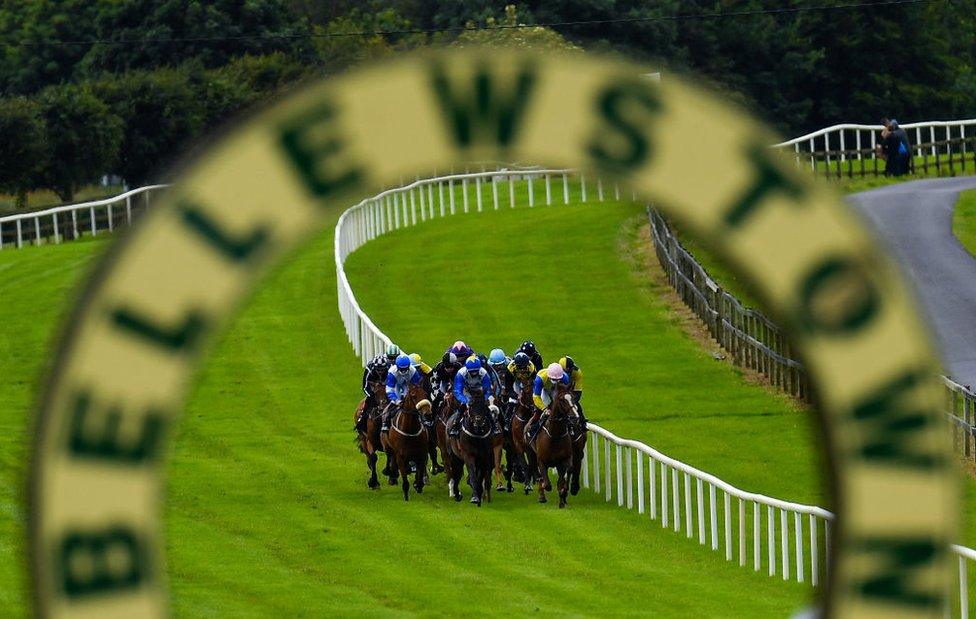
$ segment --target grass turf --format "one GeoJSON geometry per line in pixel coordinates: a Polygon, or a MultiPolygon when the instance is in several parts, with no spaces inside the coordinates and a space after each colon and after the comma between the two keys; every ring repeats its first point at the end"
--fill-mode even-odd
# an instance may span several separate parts
{"type": "MultiPolygon", "coordinates": [[[[365,467],[349,432],[361,372],[344,335],[335,306],[330,234],[325,234],[269,280],[222,339],[201,374],[175,438],[170,464],[166,508],[168,562],[177,616],[384,615],[476,612],[562,614],[662,613],[671,616],[781,616],[805,602],[811,589],[750,573],[714,553],[583,491],[563,512],[521,496],[501,496],[483,509],[448,502],[441,478],[424,495],[404,504],[396,489],[365,490],[365,467]]],[[[766,423],[761,440],[810,485],[801,492],[780,472],[783,462],[751,462],[733,481],[746,486],[768,475],[779,480],[765,488],[812,501],[821,498],[804,418],[786,403],[738,382],[733,371],[713,361],[680,335],[647,281],[635,281],[619,253],[633,238],[634,207],[610,205],[603,211],[580,209],[577,216],[540,209],[534,221],[503,213],[481,215],[460,246],[450,222],[436,222],[377,241],[354,256],[354,264],[368,265],[372,257],[409,275],[398,295],[410,310],[397,312],[379,275],[356,269],[356,281],[365,296],[367,280],[377,293],[368,306],[384,323],[390,311],[409,321],[428,307],[448,308],[448,322],[428,332],[402,330],[404,341],[430,354],[467,331],[475,345],[487,345],[489,332],[510,347],[530,326],[545,353],[565,344],[586,364],[590,415],[624,435],[642,438],[705,468],[742,457],[738,448],[766,423]],[[588,350],[612,351],[621,360],[650,356],[652,388],[615,373],[588,350]],[[529,255],[545,256],[551,244],[577,247],[575,262],[527,260],[525,252],[488,252],[487,235],[531,248],[529,255]],[[468,269],[448,273],[457,284],[468,274],[470,289],[455,289],[435,266],[449,263],[446,252],[428,243],[453,240],[455,256],[471,256],[468,269]],[[403,243],[413,250],[396,266],[388,243],[403,243]],[[521,310],[501,311],[514,294],[521,310]],[[599,305],[570,304],[582,295],[599,305]],[[795,455],[788,443],[795,438],[803,448],[795,455]],[[624,328],[640,318],[637,333],[624,328]]],[[[12,617],[27,613],[20,550],[27,411],[59,319],[70,303],[72,289],[104,244],[102,240],[0,253],[0,340],[6,353],[0,362],[0,609],[12,617]]]]}
{"type": "Polygon", "coordinates": [[[961,192],[953,213],[952,230],[957,238],[970,254],[976,256],[976,189],[961,192]]]}

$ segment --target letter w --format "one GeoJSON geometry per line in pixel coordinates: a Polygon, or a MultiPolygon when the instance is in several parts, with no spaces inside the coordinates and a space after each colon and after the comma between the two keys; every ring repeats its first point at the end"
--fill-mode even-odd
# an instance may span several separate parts
{"type": "Polygon", "coordinates": [[[486,66],[478,66],[473,77],[473,90],[454,86],[440,63],[431,67],[431,83],[435,97],[449,129],[452,133],[459,148],[470,148],[475,141],[495,142],[501,149],[509,146],[518,130],[528,100],[532,93],[536,80],[536,74],[533,69],[523,66],[518,73],[513,86],[502,91],[486,66]]]}

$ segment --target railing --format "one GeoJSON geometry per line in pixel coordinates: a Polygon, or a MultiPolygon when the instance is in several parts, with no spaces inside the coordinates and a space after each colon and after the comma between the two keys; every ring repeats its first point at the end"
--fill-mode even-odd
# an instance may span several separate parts
{"type": "MultiPolygon", "coordinates": [[[[822,508],[794,503],[739,489],[718,478],[665,455],[640,442],[621,438],[594,423],[589,423],[590,441],[582,464],[581,481],[588,488],[646,517],[715,551],[724,551],[725,558],[768,574],[817,586],[824,580],[829,564],[832,513],[822,508]]],[[[340,314],[355,352],[364,363],[392,342],[360,308],[343,269],[346,258],[365,243],[392,230],[440,217],[489,208],[497,209],[506,201],[508,207],[546,205],[570,202],[570,178],[575,178],[573,187],[581,202],[587,202],[586,178],[572,170],[505,170],[451,175],[417,181],[365,199],[342,214],[335,228],[334,253],[340,314]],[[483,194],[483,185],[490,186],[490,200],[483,194]]],[[[790,347],[773,323],[723,291],[677,241],[659,216],[653,238],[670,238],[669,244],[654,241],[670,280],[705,323],[713,325],[737,357],[779,378],[777,384],[791,388],[802,398],[810,393],[802,364],[790,358],[790,347]],[[721,300],[722,310],[714,309],[716,298],[721,300]]],[[[954,544],[950,550],[958,557],[960,616],[968,619],[968,561],[976,561],[976,551],[954,544]]],[[[973,393],[959,385],[965,394],[967,415],[973,415],[973,393]]],[[[596,180],[597,201],[604,201],[604,184],[596,180]]],[[[613,186],[614,199],[620,199],[620,188],[613,186]]]]}
{"type": "MultiPolygon", "coordinates": [[[[797,164],[807,161],[814,172],[824,168],[829,169],[835,164],[853,159],[860,161],[866,159],[875,160],[881,125],[852,124],[848,123],[829,127],[774,145],[773,148],[785,150],[792,148],[797,164]]],[[[948,121],[930,121],[904,124],[900,125],[913,140],[912,150],[916,157],[936,157],[942,154],[952,156],[954,146],[964,157],[968,149],[971,153],[976,119],[948,121]]],[[[876,162],[872,170],[877,171],[876,162]]]]}
{"type": "Polygon", "coordinates": [[[22,213],[0,217],[0,249],[12,247],[21,248],[26,244],[59,243],[80,238],[86,235],[96,236],[100,233],[109,233],[121,225],[129,225],[150,206],[150,197],[153,192],[163,189],[168,185],[152,185],[131,190],[116,196],[82,203],[60,206],[38,211],[22,213]]]}
{"type": "Polygon", "coordinates": [[[737,560],[740,566],[752,565],[754,571],[760,571],[764,565],[769,576],[780,574],[783,580],[794,579],[817,587],[825,576],[829,563],[831,527],[835,515],[823,508],[795,503],[741,490],[716,477],[667,456],[641,442],[621,438],[595,424],[589,423],[590,439],[581,474],[583,485],[605,495],[606,501],[616,500],[617,504],[659,521],[662,528],[668,528],[716,551],[723,551],[727,561],[737,560]]]}
{"type": "Polygon", "coordinates": [[[713,338],[730,354],[737,365],[749,368],[764,376],[775,386],[795,397],[808,400],[810,396],[809,382],[801,362],[792,358],[791,344],[777,326],[760,312],[746,307],[734,296],[724,290],[680,243],[664,219],[652,209],[648,208],[651,236],[656,254],[670,284],[686,304],[705,325],[713,338]]]}

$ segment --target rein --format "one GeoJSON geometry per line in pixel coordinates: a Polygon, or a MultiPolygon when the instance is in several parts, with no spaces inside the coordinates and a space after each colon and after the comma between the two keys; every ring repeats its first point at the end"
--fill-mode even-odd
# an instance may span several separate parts
{"type": "MultiPolygon", "coordinates": [[[[400,410],[397,414],[390,428],[405,437],[416,437],[427,430],[423,422],[422,417],[420,420],[420,429],[414,433],[409,433],[402,430],[396,425],[401,415],[410,414],[406,411],[400,410]]],[[[415,412],[412,414],[418,414],[418,418],[420,414],[415,412]]]]}

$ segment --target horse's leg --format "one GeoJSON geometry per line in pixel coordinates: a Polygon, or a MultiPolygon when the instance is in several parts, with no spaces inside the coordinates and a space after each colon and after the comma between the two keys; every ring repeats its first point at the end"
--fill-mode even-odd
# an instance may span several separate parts
{"type": "Polygon", "coordinates": [[[444,466],[443,466],[438,463],[437,452],[437,443],[436,438],[428,442],[428,454],[431,464],[431,473],[435,475],[445,470],[444,466]]]}
{"type": "Polygon", "coordinates": [[[367,454],[367,464],[370,471],[370,478],[368,482],[368,487],[371,489],[377,489],[380,487],[380,483],[377,478],[376,465],[378,458],[374,450],[370,450],[367,454]]]}
{"type": "MultiPolygon", "coordinates": [[[[409,463],[404,455],[401,455],[398,451],[396,458],[396,465],[402,478],[401,485],[402,490],[405,502],[409,500],[409,481],[410,467],[409,463]]],[[[419,470],[417,475],[420,475],[419,470]]]]}
{"type": "Polygon", "coordinates": [[[570,461],[557,466],[558,478],[557,486],[559,497],[559,507],[564,508],[567,502],[568,486],[567,472],[572,470],[571,458],[570,461]]]}
{"type": "Polygon", "coordinates": [[[537,460],[537,465],[539,492],[539,497],[538,501],[541,503],[546,503],[547,499],[545,493],[548,483],[548,469],[544,466],[540,460],[537,460]]]}
{"type": "Polygon", "coordinates": [[[496,483],[495,489],[498,491],[504,491],[505,487],[503,481],[504,476],[501,465],[502,453],[502,444],[499,444],[493,447],[494,471],[496,483]]]}
{"type": "Polygon", "coordinates": [[[573,496],[577,495],[580,489],[580,475],[581,471],[582,455],[585,449],[585,441],[583,441],[581,446],[579,448],[575,442],[573,445],[573,452],[571,476],[570,492],[573,496]]]}
{"type": "Polygon", "coordinates": [[[514,490],[513,484],[512,482],[515,468],[517,467],[517,463],[515,459],[514,447],[510,444],[506,444],[504,448],[506,460],[505,474],[506,486],[506,491],[511,494],[514,490]]]}
{"type": "Polygon", "coordinates": [[[483,486],[482,473],[478,466],[476,458],[470,458],[467,463],[468,469],[468,475],[469,483],[472,488],[472,495],[470,502],[480,507],[482,502],[483,486]]]}
{"type": "Polygon", "coordinates": [[[532,491],[536,475],[536,471],[537,465],[535,453],[529,448],[528,447],[522,452],[526,460],[524,494],[527,495],[532,491]]]}
{"type": "Polygon", "coordinates": [[[418,450],[419,453],[418,472],[415,478],[414,486],[418,494],[422,493],[426,480],[427,454],[421,450],[418,450]]]}

